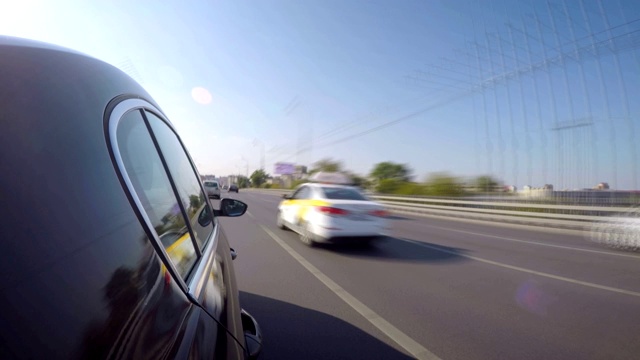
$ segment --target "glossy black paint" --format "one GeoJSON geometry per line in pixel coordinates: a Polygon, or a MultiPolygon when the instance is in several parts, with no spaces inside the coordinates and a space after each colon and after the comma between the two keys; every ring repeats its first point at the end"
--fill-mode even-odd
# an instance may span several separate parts
{"type": "Polygon", "coordinates": [[[141,98],[158,107],[141,86],[116,68],[87,56],[53,46],[19,39],[0,37],[0,187],[2,202],[0,209],[1,249],[0,257],[0,358],[147,358],[154,359],[179,357],[244,359],[244,338],[237,292],[229,250],[229,243],[220,228],[210,243],[220,271],[208,277],[202,297],[191,299],[166,269],[118,175],[105,138],[105,119],[110,104],[126,98],[141,98]]]}

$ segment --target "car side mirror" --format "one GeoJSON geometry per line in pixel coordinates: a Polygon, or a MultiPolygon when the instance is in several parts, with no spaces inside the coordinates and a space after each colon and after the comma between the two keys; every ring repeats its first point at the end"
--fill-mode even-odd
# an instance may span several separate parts
{"type": "Polygon", "coordinates": [[[241,201],[234,199],[227,198],[223,198],[220,202],[220,208],[218,216],[237,217],[242,216],[246,212],[248,208],[247,204],[241,201]]]}
{"type": "Polygon", "coordinates": [[[283,199],[287,199],[285,200],[291,199],[291,196],[287,194],[283,194],[282,197],[283,199]]]}

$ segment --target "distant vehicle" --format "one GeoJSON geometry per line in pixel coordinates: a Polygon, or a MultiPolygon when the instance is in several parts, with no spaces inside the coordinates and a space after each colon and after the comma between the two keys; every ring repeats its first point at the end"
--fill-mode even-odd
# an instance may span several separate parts
{"type": "Polygon", "coordinates": [[[234,192],[238,193],[239,191],[239,189],[237,185],[233,184],[231,185],[230,186],[228,191],[230,192],[234,192]]]}
{"type": "Polygon", "coordinates": [[[219,185],[217,181],[208,180],[204,182],[205,191],[206,191],[208,197],[213,197],[217,199],[220,199],[221,195],[221,191],[219,185]]]}
{"type": "Polygon", "coordinates": [[[375,239],[386,234],[388,222],[386,218],[388,214],[382,205],[367,198],[354,187],[344,185],[307,183],[299,186],[291,196],[285,195],[278,207],[277,224],[281,229],[290,229],[298,233],[302,242],[310,246],[320,242],[335,242],[346,241],[366,244],[375,239]]]}
{"type": "Polygon", "coordinates": [[[235,256],[218,218],[242,216],[248,205],[233,199],[222,199],[218,210],[211,208],[195,166],[174,127],[147,92],[129,76],[109,64],[72,51],[47,44],[0,36],[0,121],[4,127],[0,135],[0,169],[4,175],[0,180],[3,205],[0,209],[3,249],[0,253],[0,359],[29,359],[70,358],[95,359],[113,358],[126,359],[249,359],[257,357],[261,346],[261,331],[253,318],[241,308],[232,262],[235,256]],[[47,174],[46,197],[38,190],[43,182],[33,172],[47,174]]]}
{"type": "Polygon", "coordinates": [[[222,190],[228,190],[229,188],[229,186],[225,184],[225,185],[222,186],[222,190]]]}

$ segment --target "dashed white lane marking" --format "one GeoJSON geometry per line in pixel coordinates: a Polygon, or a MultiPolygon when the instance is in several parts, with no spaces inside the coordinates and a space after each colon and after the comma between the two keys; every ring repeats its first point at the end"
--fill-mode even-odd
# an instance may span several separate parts
{"type": "Polygon", "coordinates": [[[631,291],[607,286],[565,277],[542,272],[515,266],[499,262],[473,256],[467,255],[457,252],[444,249],[417,241],[408,239],[398,239],[400,240],[441,252],[458,256],[496,266],[522,272],[536,275],[562,281],[585,286],[622,294],[640,297],[640,292],[631,291]]]}
{"type": "Polygon", "coordinates": [[[418,343],[365,305],[332,280],[309,262],[281,239],[266,227],[261,225],[262,229],[296,260],[335,294],[377,328],[413,356],[419,359],[440,360],[437,356],[418,343]]]}

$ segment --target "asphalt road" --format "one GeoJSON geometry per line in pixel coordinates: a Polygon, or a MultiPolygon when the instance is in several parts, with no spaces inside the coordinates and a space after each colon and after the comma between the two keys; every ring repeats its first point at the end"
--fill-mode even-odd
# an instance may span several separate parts
{"type": "Polygon", "coordinates": [[[398,216],[391,220],[392,235],[365,248],[349,246],[325,246],[310,248],[302,244],[295,233],[275,227],[275,212],[280,198],[275,194],[243,192],[224,196],[240,199],[250,206],[244,217],[221,219],[222,227],[239,256],[234,263],[243,306],[258,319],[266,336],[262,359],[404,359],[417,358],[467,359],[640,359],[640,255],[603,248],[578,236],[426,218],[398,216]]]}

